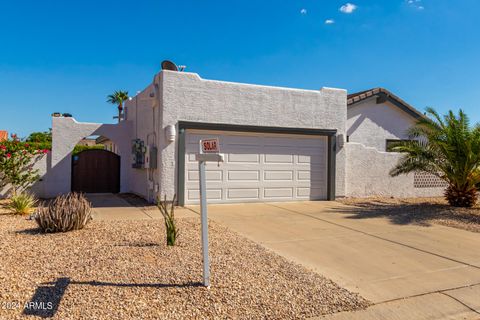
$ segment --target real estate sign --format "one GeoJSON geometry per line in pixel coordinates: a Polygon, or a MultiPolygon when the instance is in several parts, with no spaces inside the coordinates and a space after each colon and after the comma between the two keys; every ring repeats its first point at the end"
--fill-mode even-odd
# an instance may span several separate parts
{"type": "Polygon", "coordinates": [[[203,285],[210,288],[210,275],[208,247],[208,220],[207,215],[206,172],[205,166],[207,161],[215,161],[219,164],[224,161],[224,155],[219,153],[219,138],[215,138],[211,139],[199,140],[199,154],[196,155],[196,159],[199,164],[199,187],[201,211],[201,236],[202,242],[203,264],[203,285]]]}
{"type": "Polygon", "coordinates": [[[218,138],[214,138],[212,139],[208,139],[200,140],[201,152],[202,153],[219,153],[219,140],[218,138]]]}

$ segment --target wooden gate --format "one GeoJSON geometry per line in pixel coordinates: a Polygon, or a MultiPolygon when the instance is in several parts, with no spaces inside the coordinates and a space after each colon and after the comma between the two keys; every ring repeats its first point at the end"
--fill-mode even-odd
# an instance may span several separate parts
{"type": "Polygon", "coordinates": [[[71,189],[76,192],[95,193],[118,193],[120,190],[120,156],[110,151],[97,149],[83,151],[72,157],[72,180],[71,189]]]}

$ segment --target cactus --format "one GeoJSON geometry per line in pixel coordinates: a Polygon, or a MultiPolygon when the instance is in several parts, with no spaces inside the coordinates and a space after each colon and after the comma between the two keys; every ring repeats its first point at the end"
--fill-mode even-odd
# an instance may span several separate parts
{"type": "Polygon", "coordinates": [[[176,195],[174,195],[173,199],[170,204],[170,209],[167,201],[166,194],[163,201],[159,197],[157,205],[162,214],[163,215],[166,229],[166,238],[168,246],[174,246],[178,237],[179,233],[179,229],[177,228],[174,213],[175,206],[174,205],[176,199],[176,195]]]}
{"type": "Polygon", "coordinates": [[[35,214],[35,220],[42,231],[51,233],[56,232],[64,232],[81,229],[92,219],[91,214],[91,205],[84,195],[79,193],[70,193],[68,194],[59,196],[52,201],[48,206],[40,205],[35,214]]]}

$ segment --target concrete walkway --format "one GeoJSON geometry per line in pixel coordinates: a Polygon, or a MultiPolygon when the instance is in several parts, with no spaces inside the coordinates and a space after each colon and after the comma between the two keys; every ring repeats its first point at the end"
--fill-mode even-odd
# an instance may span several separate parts
{"type": "MultiPolygon", "coordinates": [[[[360,219],[354,214],[356,209],[334,202],[298,202],[294,203],[270,203],[223,205],[209,205],[209,218],[224,224],[233,230],[292,260],[315,270],[346,288],[359,294],[376,304],[365,311],[353,313],[342,313],[326,317],[328,319],[480,319],[480,234],[441,226],[397,225],[384,218],[372,218],[360,219]]],[[[199,207],[191,207],[197,211],[199,207]]]]}
{"type": "MultiPolygon", "coordinates": [[[[119,220],[138,220],[159,219],[163,219],[160,211],[155,209],[147,210],[133,206],[122,198],[114,194],[86,194],[87,198],[92,204],[93,209],[92,216],[94,220],[104,220],[108,221],[119,220]]],[[[176,208],[175,212],[176,218],[189,217],[199,217],[190,210],[183,208],[176,208]]]]}

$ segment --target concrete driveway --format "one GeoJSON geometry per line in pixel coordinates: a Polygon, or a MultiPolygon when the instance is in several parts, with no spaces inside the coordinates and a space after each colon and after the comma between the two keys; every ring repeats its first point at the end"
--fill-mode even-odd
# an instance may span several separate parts
{"type": "MultiPolygon", "coordinates": [[[[330,319],[480,319],[480,234],[442,226],[397,225],[384,218],[370,218],[360,219],[354,214],[356,209],[336,202],[303,202],[299,203],[274,203],[209,205],[209,218],[226,225],[233,230],[289,259],[304,265],[335,281],[342,286],[372,301],[375,305],[363,312],[335,314],[330,319]]],[[[191,207],[198,212],[199,207],[191,207]]]]}

